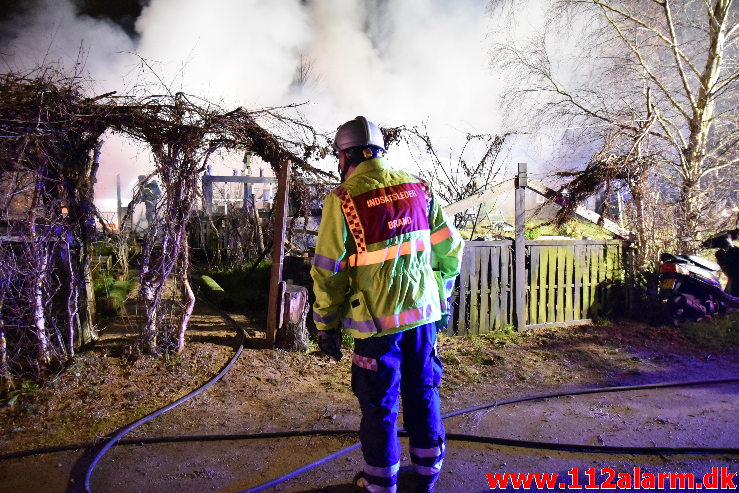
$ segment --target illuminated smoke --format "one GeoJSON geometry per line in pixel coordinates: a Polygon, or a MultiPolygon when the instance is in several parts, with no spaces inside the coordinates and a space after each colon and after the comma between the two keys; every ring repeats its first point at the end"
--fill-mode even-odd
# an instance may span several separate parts
{"type": "MultiPolygon", "coordinates": [[[[59,61],[70,69],[80,58],[85,71],[96,83],[93,91],[130,90],[137,84],[159,84],[158,78],[173,89],[201,95],[227,106],[238,105],[254,108],[309,101],[302,113],[320,129],[331,132],[341,123],[361,113],[383,125],[415,124],[426,122],[442,147],[461,142],[466,133],[499,132],[500,118],[497,103],[500,87],[489,67],[492,23],[487,0],[210,0],[152,0],[135,22],[135,40],[113,23],[77,15],[69,0],[38,0],[35,8],[5,23],[0,30],[5,36],[2,59],[8,69],[25,69],[47,61],[59,61]],[[156,75],[141,66],[134,52],[147,60],[156,75]]],[[[112,138],[104,148],[97,196],[115,197],[115,173],[120,172],[126,185],[149,166],[148,158],[112,138]]]]}

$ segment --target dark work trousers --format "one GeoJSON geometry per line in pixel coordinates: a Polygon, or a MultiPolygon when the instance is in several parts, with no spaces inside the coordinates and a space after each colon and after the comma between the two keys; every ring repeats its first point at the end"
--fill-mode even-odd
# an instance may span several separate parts
{"type": "Polygon", "coordinates": [[[397,416],[402,395],[404,425],[409,435],[411,459],[421,482],[432,483],[437,480],[442,464],[445,450],[444,429],[440,413],[440,400],[438,390],[442,374],[442,365],[436,350],[436,330],[434,322],[398,333],[355,340],[352,370],[352,389],[359,401],[362,413],[360,436],[365,463],[364,477],[370,484],[370,491],[395,493],[399,467],[401,448],[397,436],[397,416]]]}

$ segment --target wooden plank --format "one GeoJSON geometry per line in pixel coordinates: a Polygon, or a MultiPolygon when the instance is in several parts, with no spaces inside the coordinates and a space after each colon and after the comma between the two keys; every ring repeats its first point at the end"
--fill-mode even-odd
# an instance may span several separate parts
{"type": "Polygon", "coordinates": [[[512,266],[511,257],[512,251],[510,247],[501,249],[501,283],[500,287],[501,291],[501,312],[504,325],[512,324],[512,313],[513,309],[512,292],[511,280],[512,274],[512,266]]]}
{"type": "Polygon", "coordinates": [[[624,257],[624,246],[620,243],[614,247],[614,268],[617,270],[616,279],[621,281],[625,281],[625,266],[623,261],[624,257]]]}
{"type": "Polygon", "coordinates": [[[605,256],[607,247],[605,246],[598,249],[598,281],[596,285],[596,294],[598,297],[598,310],[599,314],[602,314],[604,309],[604,285],[606,281],[606,260],[605,256]]]}
{"type": "Polygon", "coordinates": [[[605,251],[605,280],[606,284],[603,290],[604,291],[603,296],[602,305],[604,310],[609,309],[612,298],[614,277],[615,272],[614,267],[613,251],[614,249],[612,245],[607,245],[604,247],[605,251]]]}
{"type": "Polygon", "coordinates": [[[469,285],[470,301],[468,334],[479,335],[480,303],[479,304],[480,290],[480,259],[483,249],[475,248],[471,251],[475,253],[471,257],[470,283],[469,285]]]}
{"type": "Polygon", "coordinates": [[[480,295],[481,297],[480,302],[479,333],[482,334],[489,332],[490,328],[490,273],[489,265],[491,254],[491,248],[479,248],[480,254],[480,295]]]}
{"type": "MultiPolygon", "coordinates": [[[[576,214],[585,219],[622,238],[627,239],[634,237],[634,233],[621,227],[616,223],[581,205],[574,210],[576,214]]],[[[528,187],[533,191],[551,200],[559,194],[556,191],[535,180],[529,180],[528,187]]]]}
{"type": "Polygon", "coordinates": [[[467,300],[469,285],[469,269],[471,252],[473,248],[466,246],[464,250],[461,266],[459,280],[460,285],[458,325],[458,335],[467,335],[467,325],[468,309],[467,300]]]}
{"type": "Polygon", "coordinates": [[[539,247],[539,256],[540,260],[538,272],[539,280],[539,296],[537,304],[537,308],[538,314],[535,323],[541,324],[546,323],[546,301],[547,279],[549,256],[549,252],[547,248],[543,247],[539,247]]]}
{"type": "Polygon", "coordinates": [[[584,318],[589,318],[590,308],[591,303],[590,296],[590,248],[586,244],[583,248],[583,260],[582,283],[582,309],[581,316],[584,318]]]}
{"type": "Polygon", "coordinates": [[[465,245],[471,248],[493,247],[510,246],[512,245],[512,240],[508,239],[502,240],[485,241],[471,240],[465,240],[465,245]]]}
{"type": "Polygon", "coordinates": [[[565,286],[565,269],[566,247],[561,246],[556,248],[557,260],[556,273],[557,271],[557,282],[555,312],[555,322],[565,322],[565,304],[564,300],[565,286]]]}
{"type": "Polygon", "coordinates": [[[572,303],[575,287],[572,281],[575,273],[574,267],[575,255],[575,250],[574,245],[570,247],[565,247],[565,321],[575,320],[575,310],[572,303]]]}
{"type": "Polygon", "coordinates": [[[591,308],[593,304],[593,300],[590,297],[590,285],[592,281],[592,248],[586,244],[585,249],[585,268],[583,271],[582,295],[583,307],[583,317],[587,318],[591,318],[591,308]]]}
{"type": "Polygon", "coordinates": [[[452,215],[463,212],[466,210],[480,205],[491,200],[502,193],[512,190],[514,187],[514,179],[509,179],[497,185],[493,185],[491,189],[445,206],[444,210],[447,215],[452,215]]]}
{"type": "Polygon", "coordinates": [[[554,322],[556,315],[555,309],[556,307],[555,303],[556,287],[556,247],[547,247],[549,262],[548,260],[547,288],[547,315],[546,322],[554,322]]]}
{"type": "Polygon", "coordinates": [[[545,246],[557,246],[580,245],[603,245],[613,243],[613,240],[582,240],[562,238],[546,240],[527,240],[526,245],[545,246]]]}
{"type": "Polygon", "coordinates": [[[505,325],[504,320],[503,304],[501,300],[501,254],[502,250],[508,248],[507,246],[490,247],[491,257],[491,307],[490,328],[499,329],[505,325]]]}
{"type": "Polygon", "coordinates": [[[573,310],[573,315],[575,320],[584,318],[582,307],[582,280],[583,272],[584,254],[582,245],[575,245],[573,249],[574,257],[574,267],[573,310]]]}
{"type": "Polygon", "coordinates": [[[591,316],[588,318],[593,318],[592,314],[596,314],[599,310],[597,296],[598,272],[599,264],[598,246],[591,246],[587,248],[590,250],[589,257],[590,257],[589,274],[589,288],[590,310],[591,316]]]}
{"type": "Polygon", "coordinates": [[[286,160],[281,162],[279,173],[279,182],[275,206],[275,218],[273,238],[271,275],[270,280],[269,303],[268,307],[266,336],[269,347],[274,347],[276,332],[280,322],[278,312],[282,307],[282,295],[279,291],[279,286],[282,281],[282,270],[284,255],[284,248],[286,232],[286,221],[288,213],[288,201],[290,173],[290,162],[286,160]]]}
{"type": "Polygon", "coordinates": [[[539,290],[539,275],[538,271],[539,267],[539,255],[540,247],[533,246],[529,246],[529,255],[530,261],[529,276],[530,280],[529,285],[530,286],[528,300],[528,312],[529,314],[527,322],[529,324],[533,324],[538,323],[538,314],[537,309],[539,290]]]}

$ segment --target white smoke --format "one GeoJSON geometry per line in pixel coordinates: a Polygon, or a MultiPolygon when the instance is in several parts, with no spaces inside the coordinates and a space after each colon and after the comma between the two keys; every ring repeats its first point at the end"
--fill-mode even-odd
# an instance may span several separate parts
{"type": "Polygon", "coordinates": [[[206,2],[199,0],[155,0],[144,9],[136,23],[136,28],[141,37],[137,50],[142,57],[157,61],[154,67],[157,73],[167,83],[182,85],[180,89],[233,103],[237,102],[251,108],[283,104],[299,61],[300,50],[310,38],[308,17],[298,1],[232,0],[218,0],[206,2]]]}
{"type": "Polygon", "coordinates": [[[470,0],[458,2],[417,0],[402,0],[370,2],[359,0],[315,0],[309,3],[314,35],[307,52],[319,77],[317,96],[323,97],[319,114],[331,116],[338,124],[361,113],[387,125],[416,124],[427,120],[433,125],[461,126],[476,132],[493,132],[498,130],[500,119],[495,106],[499,91],[496,79],[489,69],[489,48],[490,20],[485,0],[470,0]]]}
{"type": "MultiPolygon", "coordinates": [[[[8,47],[1,50],[8,69],[30,68],[46,60],[59,60],[69,67],[76,62],[82,45],[84,69],[102,90],[130,90],[135,84],[165,84],[171,89],[193,93],[224,104],[255,108],[310,101],[301,111],[322,131],[333,132],[339,124],[361,113],[381,125],[412,125],[426,122],[436,142],[443,147],[462,147],[466,133],[499,133],[502,120],[497,103],[501,87],[490,67],[492,25],[496,22],[487,7],[488,0],[273,0],[152,0],[136,21],[137,41],[131,39],[114,24],[77,15],[70,0],[40,0],[38,8],[4,27],[13,34],[8,47]],[[308,77],[296,82],[296,74],[302,61],[308,77]],[[147,61],[148,67],[142,69],[139,56],[147,61]]],[[[121,173],[125,184],[149,167],[148,159],[132,156],[129,147],[111,140],[104,148],[97,196],[115,196],[115,173],[121,173]]]]}
{"type": "Polygon", "coordinates": [[[134,43],[119,27],[111,22],[96,20],[86,16],[78,16],[74,7],[69,0],[39,0],[34,8],[25,14],[14,17],[2,26],[6,44],[0,51],[4,68],[8,70],[24,71],[47,65],[54,65],[65,68],[67,72],[79,75],[88,75],[95,80],[101,90],[121,90],[120,61],[123,54],[134,50],[134,43]]]}

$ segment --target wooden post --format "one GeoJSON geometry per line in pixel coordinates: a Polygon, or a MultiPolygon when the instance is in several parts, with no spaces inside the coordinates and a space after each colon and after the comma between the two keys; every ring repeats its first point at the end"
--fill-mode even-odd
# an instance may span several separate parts
{"type": "Polygon", "coordinates": [[[121,181],[120,174],[116,174],[116,179],[117,204],[117,216],[118,230],[121,231],[123,226],[122,221],[123,219],[122,200],[121,181]]]}
{"type": "Polygon", "coordinates": [[[255,194],[251,194],[251,207],[254,218],[255,223],[257,240],[260,253],[261,251],[262,253],[265,249],[262,226],[261,227],[261,222],[256,204],[255,194]]]}
{"type": "Polygon", "coordinates": [[[275,201],[275,216],[273,240],[271,273],[266,335],[269,346],[274,347],[276,332],[281,322],[280,312],[282,307],[282,295],[280,288],[282,281],[282,271],[288,207],[288,202],[290,171],[290,162],[286,160],[281,162],[279,173],[277,195],[275,201]]]}
{"type": "Polygon", "coordinates": [[[250,201],[252,197],[252,185],[244,182],[243,187],[243,191],[242,195],[243,207],[245,210],[252,206],[250,201]]]}
{"type": "Polygon", "coordinates": [[[205,211],[207,215],[211,215],[213,206],[212,202],[213,198],[213,183],[211,179],[210,180],[210,175],[207,174],[203,176],[203,194],[205,205],[205,211]]]}
{"type": "Polygon", "coordinates": [[[526,163],[519,163],[515,186],[515,225],[514,258],[515,263],[514,270],[514,310],[516,327],[518,331],[523,331],[526,325],[525,320],[525,294],[526,290],[525,255],[525,192],[527,185],[527,167],[526,163]]]}

